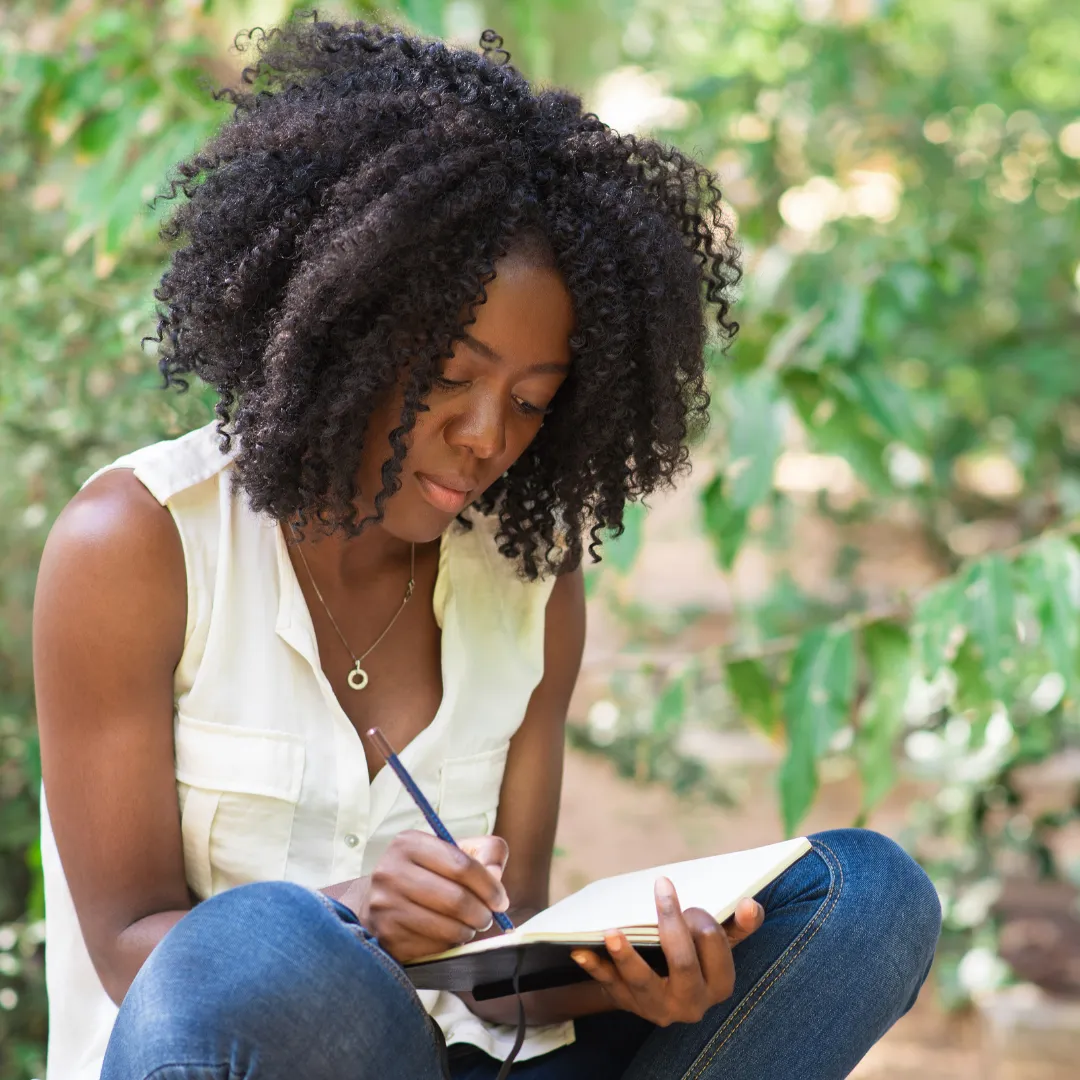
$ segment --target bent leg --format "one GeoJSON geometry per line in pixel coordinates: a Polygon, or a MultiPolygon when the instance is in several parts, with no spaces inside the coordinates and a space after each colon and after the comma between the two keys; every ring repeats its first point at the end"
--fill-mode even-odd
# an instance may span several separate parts
{"type": "Polygon", "coordinates": [[[940,906],[936,892],[922,869],[893,841],[868,830],[846,829],[811,836],[814,849],[757,896],[767,912],[763,927],[734,949],[736,984],[733,997],[710,1010],[700,1023],[674,1025],[651,1034],[625,1075],[627,1080],[791,1080],[837,1080],[848,1075],[867,1050],[912,1006],[930,969],[940,929],[940,906]]]}
{"type": "Polygon", "coordinates": [[[413,1080],[441,1080],[440,1051],[434,1031],[413,988],[398,965],[355,925],[349,925],[314,893],[292,884],[272,882],[240,886],[201,903],[172,928],[144,964],[123,1001],[105,1059],[101,1080],[297,1080],[364,1080],[406,1076],[413,1080]]]}

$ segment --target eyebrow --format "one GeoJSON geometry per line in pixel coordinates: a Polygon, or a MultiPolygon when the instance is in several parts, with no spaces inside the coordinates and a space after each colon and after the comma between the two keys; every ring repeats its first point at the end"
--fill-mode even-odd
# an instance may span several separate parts
{"type": "MultiPolygon", "coordinates": [[[[505,362],[501,354],[491,347],[475,338],[470,334],[466,332],[463,339],[472,349],[491,362],[500,363],[505,362]]],[[[569,369],[569,364],[553,361],[548,361],[533,365],[528,368],[529,373],[548,374],[565,374],[569,369]]]]}

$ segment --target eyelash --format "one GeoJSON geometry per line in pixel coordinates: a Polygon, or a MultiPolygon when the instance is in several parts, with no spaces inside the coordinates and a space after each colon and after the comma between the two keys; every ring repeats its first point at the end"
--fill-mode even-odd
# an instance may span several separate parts
{"type": "MultiPolygon", "coordinates": [[[[552,409],[537,407],[516,397],[512,398],[516,410],[523,415],[531,417],[548,415],[552,409]]],[[[435,376],[432,383],[439,388],[451,390],[467,385],[467,382],[451,380],[441,376],[435,376]]]]}

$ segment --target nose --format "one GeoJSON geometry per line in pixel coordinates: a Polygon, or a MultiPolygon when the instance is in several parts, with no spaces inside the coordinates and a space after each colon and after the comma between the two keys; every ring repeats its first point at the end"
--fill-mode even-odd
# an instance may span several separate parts
{"type": "Polygon", "coordinates": [[[502,455],[506,448],[506,418],[500,403],[493,394],[478,393],[468,395],[461,408],[451,419],[446,430],[447,441],[452,445],[469,450],[476,458],[489,459],[502,455]]]}

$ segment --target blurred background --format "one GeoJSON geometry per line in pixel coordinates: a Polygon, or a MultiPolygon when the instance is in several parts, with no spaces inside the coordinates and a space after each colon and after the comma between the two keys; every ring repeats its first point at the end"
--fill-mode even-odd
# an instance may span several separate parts
{"type": "MultiPolygon", "coordinates": [[[[946,919],[934,980],[915,1009],[858,1067],[861,1078],[1072,1077],[1080,1054],[1080,519],[1080,7],[1044,0],[405,0],[381,8],[382,17],[474,47],[485,26],[499,30],[516,66],[536,82],[569,85],[613,128],[652,133],[698,156],[717,171],[745,250],[739,339],[729,353],[710,356],[715,420],[680,488],[632,511],[589,579],[590,627],[586,661],[572,712],[570,755],[555,869],[556,894],[620,869],[760,843],[826,826],[869,824],[899,838],[933,874],[946,919]]],[[[227,115],[208,90],[234,83],[248,55],[232,45],[238,31],[283,20],[294,6],[280,0],[6,1],[0,21],[0,1080],[40,1078],[44,1067],[43,911],[37,842],[39,777],[30,658],[30,616],[37,561],[51,522],[84,478],[123,451],[206,423],[209,397],[160,393],[152,348],[138,345],[154,324],[152,291],[166,258],[155,228],[168,203],[149,208],[173,163],[190,153],[227,115]]],[[[322,15],[376,17],[371,4],[322,5],[322,15]]]]}

